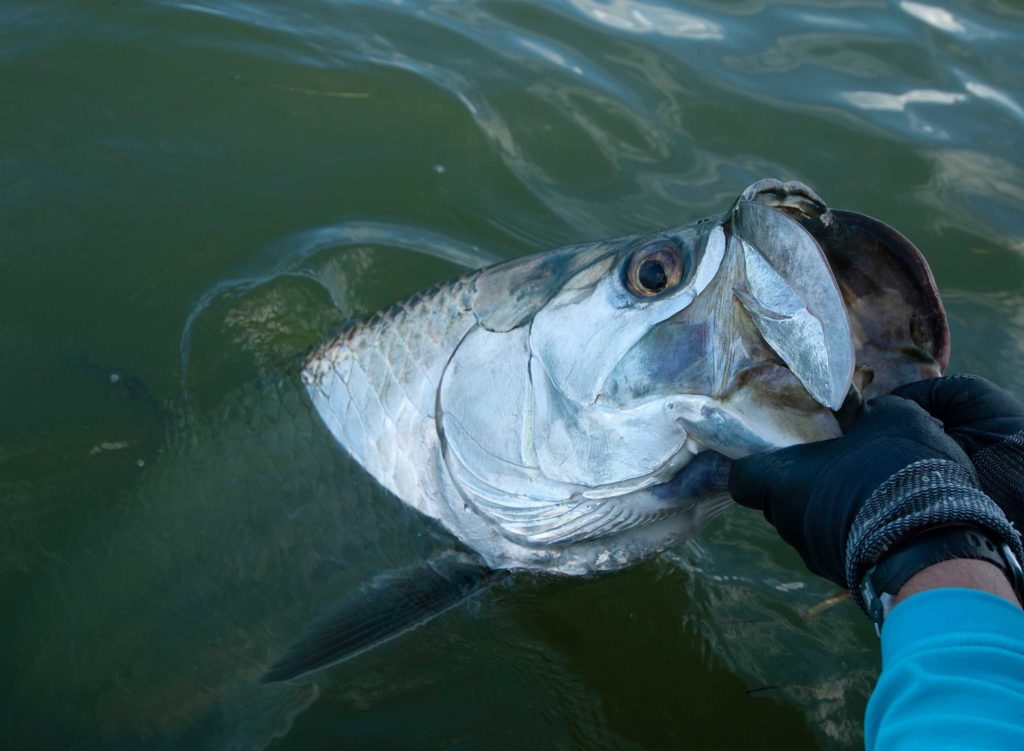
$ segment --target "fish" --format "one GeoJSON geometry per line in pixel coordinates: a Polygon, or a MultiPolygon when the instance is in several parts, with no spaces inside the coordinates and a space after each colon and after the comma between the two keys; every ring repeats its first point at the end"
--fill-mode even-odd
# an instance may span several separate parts
{"type": "Polygon", "coordinates": [[[421,624],[514,571],[589,576],[634,565],[690,537],[732,504],[727,488],[730,461],[753,454],[838,436],[859,401],[943,372],[950,354],[948,323],[934,279],[922,253],[894,228],[862,214],[830,208],[804,183],[763,179],[746,188],[725,212],[668,230],[571,246],[508,261],[432,287],[343,330],[312,353],[301,372],[312,407],[340,446],[392,495],[445,528],[466,549],[382,578],[327,609],[265,674],[266,681],[289,680],[337,663],[421,624]]]}

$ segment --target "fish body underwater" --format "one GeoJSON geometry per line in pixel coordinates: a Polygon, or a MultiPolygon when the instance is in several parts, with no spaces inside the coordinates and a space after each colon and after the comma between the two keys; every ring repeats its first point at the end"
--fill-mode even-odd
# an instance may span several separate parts
{"type": "Polygon", "coordinates": [[[841,434],[837,411],[855,397],[871,398],[904,383],[940,375],[949,359],[949,336],[944,311],[927,264],[918,250],[894,229],[865,215],[831,209],[803,183],[762,180],[748,187],[725,213],[657,233],[567,247],[493,266],[426,290],[342,332],[311,355],[302,374],[316,413],[345,450],[396,497],[439,523],[481,558],[482,566],[457,558],[399,576],[364,599],[329,610],[268,674],[270,680],[286,679],[336,662],[459,602],[490,580],[484,571],[530,570],[575,575],[618,569],[639,562],[688,537],[728,506],[727,479],[730,459],[841,434]]]}

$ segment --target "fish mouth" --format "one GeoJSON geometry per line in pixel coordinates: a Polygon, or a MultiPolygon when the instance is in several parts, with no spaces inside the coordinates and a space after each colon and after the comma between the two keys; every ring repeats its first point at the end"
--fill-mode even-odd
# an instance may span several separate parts
{"type": "Polygon", "coordinates": [[[802,182],[770,179],[761,179],[744,190],[734,206],[733,211],[744,201],[762,204],[782,212],[797,221],[817,242],[837,283],[849,314],[856,352],[857,367],[854,382],[868,397],[883,394],[902,383],[942,374],[948,365],[951,349],[947,316],[931,270],[921,250],[904,235],[884,222],[861,213],[828,207],[820,196],[802,182]],[[903,359],[889,357],[885,365],[872,361],[882,349],[898,354],[903,359]],[[871,382],[872,373],[882,376],[871,382]],[[869,382],[864,384],[865,370],[869,382]]]}
{"type": "Polygon", "coordinates": [[[951,351],[948,321],[936,283],[926,259],[914,243],[888,224],[860,213],[832,208],[828,213],[826,222],[801,221],[823,249],[846,301],[854,331],[859,363],[867,361],[881,377],[874,380],[871,396],[886,393],[902,383],[941,375],[948,365],[951,351]],[[871,360],[880,349],[899,354],[899,360],[890,359],[886,368],[871,360]]]}
{"type": "Polygon", "coordinates": [[[746,280],[734,292],[771,350],[762,354],[762,362],[735,376],[739,382],[767,381],[773,383],[778,400],[805,414],[814,409],[802,397],[807,394],[830,413],[842,409],[848,394],[854,391],[871,400],[903,383],[940,376],[949,362],[949,327],[932,271],[919,248],[885,222],[855,212],[828,208],[822,199],[803,182],[761,179],[742,192],[727,216],[730,225],[740,237],[743,252],[779,272],[778,284],[791,286],[821,329],[813,325],[816,342],[781,330],[775,315],[751,295],[751,265],[745,266],[746,280]],[[802,255],[808,264],[800,270],[793,257],[802,255]],[[787,374],[795,375],[805,389],[796,388],[787,374]],[[813,284],[805,284],[808,269],[817,278],[813,284]],[[779,366],[789,373],[777,373],[779,366]]]}
{"type": "MultiPolygon", "coordinates": [[[[804,443],[836,437],[841,433],[833,412],[813,400],[786,367],[769,363],[750,369],[750,383],[724,398],[695,394],[686,394],[675,397],[670,405],[681,428],[686,431],[685,448],[689,453],[688,461],[708,449],[732,459],[774,450],[799,443],[804,443]]],[[[682,470],[682,462],[676,468],[682,470]]]]}
{"type": "Polygon", "coordinates": [[[913,242],[888,224],[861,213],[829,208],[821,197],[804,183],[767,178],[756,182],[743,191],[733,208],[745,201],[760,203],[783,212],[798,221],[818,242],[836,278],[848,307],[869,297],[878,297],[877,287],[902,287],[909,306],[909,333],[911,341],[919,350],[920,360],[932,360],[942,373],[948,365],[951,350],[948,323],[943,304],[930,268],[922,253],[913,242]]]}

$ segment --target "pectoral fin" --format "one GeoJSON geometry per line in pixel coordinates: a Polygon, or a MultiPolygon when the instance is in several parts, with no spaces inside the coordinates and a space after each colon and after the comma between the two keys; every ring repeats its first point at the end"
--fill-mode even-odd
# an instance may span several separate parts
{"type": "Polygon", "coordinates": [[[492,570],[466,555],[451,554],[417,566],[384,575],[325,609],[307,628],[300,638],[267,670],[262,679],[264,683],[290,680],[337,664],[417,627],[482,591],[510,572],[492,570]]]}

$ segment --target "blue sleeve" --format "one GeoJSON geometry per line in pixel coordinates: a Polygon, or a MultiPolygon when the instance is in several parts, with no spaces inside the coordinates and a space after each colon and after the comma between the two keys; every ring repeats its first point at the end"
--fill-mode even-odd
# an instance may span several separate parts
{"type": "Polygon", "coordinates": [[[1024,749],[1024,612],[999,597],[977,590],[949,588],[920,593],[901,602],[886,619],[882,631],[882,672],[866,710],[865,738],[867,750],[892,751],[959,749],[1024,749]]]}

